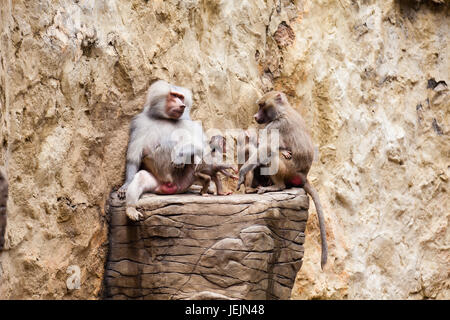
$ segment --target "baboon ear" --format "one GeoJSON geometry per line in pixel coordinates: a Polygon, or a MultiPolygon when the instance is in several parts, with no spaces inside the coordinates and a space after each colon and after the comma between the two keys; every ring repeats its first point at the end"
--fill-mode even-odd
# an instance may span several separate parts
{"type": "Polygon", "coordinates": [[[284,103],[284,94],[280,93],[277,93],[276,97],[275,95],[275,100],[276,102],[281,104],[284,103]]]}

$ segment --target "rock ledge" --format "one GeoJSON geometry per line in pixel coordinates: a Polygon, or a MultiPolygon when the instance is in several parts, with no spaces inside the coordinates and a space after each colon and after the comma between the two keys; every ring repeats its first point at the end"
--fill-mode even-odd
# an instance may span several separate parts
{"type": "Polygon", "coordinates": [[[123,202],[118,200],[116,194],[112,192],[107,208],[110,219],[109,252],[104,280],[104,295],[106,299],[289,299],[296,275],[302,264],[304,235],[308,214],[309,200],[303,189],[291,189],[276,193],[203,197],[196,194],[188,194],[169,196],[143,195],[137,208],[144,214],[144,221],[130,222],[125,215],[123,202]]]}

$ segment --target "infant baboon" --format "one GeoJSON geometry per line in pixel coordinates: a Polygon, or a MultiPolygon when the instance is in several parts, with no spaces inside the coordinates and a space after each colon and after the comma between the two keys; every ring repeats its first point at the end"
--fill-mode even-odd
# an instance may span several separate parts
{"type": "Polygon", "coordinates": [[[227,195],[233,192],[223,192],[222,184],[218,175],[219,172],[228,177],[237,180],[239,178],[228,172],[230,168],[233,172],[237,173],[237,170],[232,165],[223,163],[223,156],[226,152],[226,140],[223,136],[217,135],[212,137],[209,144],[211,148],[211,153],[205,156],[201,163],[196,166],[195,171],[195,176],[199,179],[202,184],[202,189],[200,193],[204,196],[208,196],[208,190],[211,179],[216,184],[217,195],[227,195]]]}
{"type": "MultiPolygon", "coordinates": [[[[274,185],[270,177],[271,176],[263,175],[261,173],[261,166],[256,166],[255,168],[250,170],[245,174],[244,181],[244,193],[255,193],[259,191],[262,187],[268,187],[274,185]]],[[[245,146],[245,161],[247,162],[250,157],[256,157],[258,150],[257,133],[256,131],[246,130],[245,133],[245,138],[244,142],[245,146]]],[[[279,150],[280,156],[282,156],[287,160],[291,159],[292,155],[291,151],[287,148],[280,147],[279,150]]],[[[244,164],[238,164],[239,172],[244,164]]]]}

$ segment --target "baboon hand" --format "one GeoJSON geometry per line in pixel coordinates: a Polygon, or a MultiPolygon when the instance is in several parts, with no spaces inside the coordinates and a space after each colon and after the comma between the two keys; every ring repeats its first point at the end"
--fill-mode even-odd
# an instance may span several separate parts
{"type": "Polygon", "coordinates": [[[123,186],[118,189],[117,194],[119,199],[124,200],[126,197],[126,193],[128,186],[129,185],[125,184],[123,186]]]}
{"type": "Polygon", "coordinates": [[[134,221],[138,221],[143,218],[143,215],[133,207],[127,207],[126,210],[126,214],[130,220],[134,221]]]}
{"type": "Polygon", "coordinates": [[[282,149],[281,154],[285,157],[283,158],[290,159],[292,158],[292,152],[288,150],[283,150],[282,149]]]}

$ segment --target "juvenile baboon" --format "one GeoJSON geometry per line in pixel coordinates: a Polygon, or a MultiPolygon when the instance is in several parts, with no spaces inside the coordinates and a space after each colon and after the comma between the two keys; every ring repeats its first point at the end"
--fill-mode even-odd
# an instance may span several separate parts
{"type": "MultiPolygon", "coordinates": [[[[307,177],[313,161],[314,153],[313,144],[304,121],[300,114],[290,106],[286,96],[281,92],[273,91],[266,94],[256,102],[260,108],[254,117],[257,123],[263,124],[265,129],[270,130],[275,129],[279,131],[279,146],[281,150],[288,150],[290,153],[290,159],[286,158],[279,150],[271,150],[271,145],[270,140],[263,145],[258,145],[257,149],[265,148],[266,153],[270,155],[272,161],[278,161],[278,171],[274,174],[270,176],[273,182],[273,186],[261,187],[257,188],[259,193],[282,190],[288,187],[303,187],[306,192],[311,196],[317,211],[321,236],[322,248],[321,264],[322,270],[327,260],[327,248],[325,224],[323,216],[323,212],[318,194],[312,185],[308,181],[307,177]]],[[[247,173],[258,166],[266,164],[271,159],[258,159],[257,154],[264,154],[255,152],[245,164],[241,168],[239,174],[238,189],[243,182],[247,173]]]]}
{"type": "MultiPolygon", "coordinates": [[[[245,193],[254,193],[259,191],[263,187],[267,187],[273,185],[273,183],[269,176],[261,174],[261,166],[257,166],[253,169],[248,171],[245,175],[243,184],[245,193]]],[[[244,147],[245,153],[244,153],[246,163],[251,157],[256,157],[258,150],[258,145],[257,141],[258,139],[257,132],[255,131],[246,130],[245,133],[244,147]]],[[[291,159],[292,155],[290,151],[286,148],[279,148],[280,155],[287,159],[291,159]]],[[[238,164],[239,172],[244,164],[238,164]]]]}
{"type": "Polygon", "coordinates": [[[222,184],[218,175],[219,172],[227,177],[237,180],[239,178],[228,172],[231,168],[237,174],[237,170],[230,164],[223,163],[223,156],[226,152],[226,140],[223,136],[217,135],[212,137],[210,141],[211,153],[207,154],[200,164],[197,165],[195,171],[195,175],[201,182],[203,187],[200,193],[204,196],[208,195],[207,191],[211,180],[213,180],[217,191],[217,195],[227,195],[233,192],[223,192],[222,184]]]}

